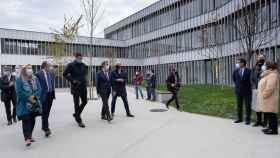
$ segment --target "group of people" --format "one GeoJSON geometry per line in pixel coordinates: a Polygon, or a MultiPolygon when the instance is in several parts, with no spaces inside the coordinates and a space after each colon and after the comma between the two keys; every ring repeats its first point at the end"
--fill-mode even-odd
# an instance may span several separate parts
{"type": "Polygon", "coordinates": [[[272,61],[265,59],[264,55],[258,53],[256,57],[257,61],[255,66],[251,69],[247,68],[247,63],[245,59],[241,58],[236,65],[236,69],[233,73],[233,80],[235,84],[235,92],[237,100],[237,119],[234,123],[239,123],[243,122],[243,103],[245,103],[245,124],[250,126],[251,122],[251,118],[252,108],[256,113],[256,123],[252,126],[256,127],[261,126],[265,128],[262,130],[264,134],[273,135],[278,135],[278,120],[277,116],[278,112],[279,94],[279,86],[280,78],[276,63],[272,61]]]}
{"type": "Polygon", "coordinates": [[[35,124],[35,120],[37,116],[41,116],[42,120],[42,129],[45,133],[45,136],[48,137],[51,135],[51,131],[49,127],[49,120],[48,122],[50,111],[51,111],[52,103],[55,98],[54,73],[51,70],[50,64],[46,62],[43,62],[40,71],[35,74],[32,69],[31,65],[26,65],[16,68],[14,72],[10,66],[5,66],[3,69],[3,75],[0,79],[1,99],[5,106],[8,126],[12,125],[13,122],[16,123],[18,119],[22,121],[22,127],[24,138],[26,142],[26,146],[30,146],[32,142],[36,141],[32,138],[32,134],[35,124]],[[13,109],[11,113],[11,104],[13,104],[13,109]]]}
{"type": "MultiPolygon", "coordinates": [[[[147,99],[145,100],[156,101],[156,87],[157,83],[156,80],[156,76],[154,70],[149,70],[146,75],[146,76],[145,80],[141,72],[139,70],[137,71],[136,71],[134,76],[133,77],[133,83],[135,87],[136,100],[137,99],[139,99],[139,92],[143,100],[144,98],[143,92],[141,88],[141,86],[143,85],[144,79],[146,83],[147,99]]],[[[172,93],[172,97],[170,98],[166,104],[167,109],[169,109],[169,105],[170,105],[172,101],[175,101],[177,109],[180,110],[179,100],[178,96],[178,92],[181,86],[180,79],[178,72],[175,68],[170,68],[170,73],[166,81],[167,90],[172,93]]]]}
{"type": "MultiPolygon", "coordinates": [[[[42,128],[47,138],[52,134],[49,125],[49,117],[55,95],[55,76],[51,64],[45,61],[41,64],[41,70],[35,73],[30,65],[21,66],[12,71],[12,67],[6,66],[3,69],[3,74],[0,79],[1,101],[4,102],[9,127],[13,122],[16,123],[18,119],[22,121],[22,128],[26,146],[30,146],[35,141],[32,137],[33,130],[35,125],[36,116],[41,116],[42,122],[42,128]]],[[[236,65],[236,69],[233,74],[233,80],[235,84],[235,92],[237,99],[237,119],[234,123],[239,123],[243,122],[243,102],[245,102],[246,115],[245,120],[245,124],[250,125],[251,121],[251,110],[253,106],[256,113],[257,119],[254,126],[264,126],[263,133],[273,135],[278,134],[278,120],[277,116],[278,110],[279,88],[280,76],[277,68],[277,64],[264,58],[260,53],[257,57],[257,63],[251,70],[247,66],[246,60],[241,58],[236,65]]],[[[121,97],[125,108],[127,117],[134,117],[130,111],[127,95],[126,85],[127,83],[127,76],[120,63],[116,64],[115,69],[111,71],[108,61],[103,61],[101,68],[96,77],[97,81],[96,85],[97,93],[100,97],[102,101],[101,119],[109,122],[113,120],[115,113],[116,98],[121,97]],[[109,107],[109,98],[112,94],[111,109],[109,107]]],[[[74,112],[73,116],[79,127],[86,128],[81,115],[88,102],[87,91],[88,68],[83,62],[83,57],[81,53],[75,53],[75,60],[67,65],[63,73],[63,77],[69,81],[74,102],[74,112]]],[[[139,99],[139,94],[144,98],[141,86],[146,79],[147,100],[156,101],[155,91],[156,85],[156,78],[154,70],[150,70],[147,74],[145,80],[140,71],[137,71],[133,77],[133,82],[135,86],[136,98],[139,99]]],[[[171,68],[170,74],[166,81],[167,88],[172,94],[172,96],[165,106],[169,109],[170,102],[175,101],[177,110],[180,110],[178,94],[181,85],[179,75],[177,69],[171,68]]]]}
{"type": "MultiPolygon", "coordinates": [[[[1,101],[5,104],[7,119],[9,127],[13,122],[16,123],[18,119],[22,121],[22,129],[26,145],[28,148],[35,141],[32,136],[35,124],[36,117],[41,116],[42,122],[42,130],[47,138],[52,134],[49,123],[49,118],[53,102],[55,98],[55,76],[52,65],[46,61],[44,61],[41,66],[41,70],[35,73],[33,70],[31,65],[25,65],[13,71],[11,66],[4,66],[2,76],[0,79],[1,101]],[[11,106],[13,103],[13,109],[11,112],[11,106]]],[[[127,117],[135,117],[131,113],[129,107],[126,88],[127,78],[126,74],[122,69],[122,65],[118,63],[115,70],[111,72],[108,62],[106,61],[102,63],[102,67],[97,76],[97,93],[102,99],[103,106],[101,112],[101,119],[103,120],[112,121],[115,113],[116,98],[121,97],[124,103],[127,117]],[[110,111],[108,101],[111,94],[112,94],[111,110],[110,111]]],[[[87,89],[88,82],[87,81],[88,71],[87,67],[83,62],[83,57],[81,53],[75,53],[75,60],[67,65],[63,73],[64,78],[69,81],[74,103],[74,112],[73,116],[79,127],[86,128],[81,116],[82,113],[88,102],[87,89]]]]}

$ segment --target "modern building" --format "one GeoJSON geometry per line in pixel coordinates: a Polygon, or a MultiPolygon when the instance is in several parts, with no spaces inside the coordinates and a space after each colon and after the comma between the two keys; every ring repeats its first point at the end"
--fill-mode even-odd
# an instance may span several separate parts
{"type": "MultiPolygon", "coordinates": [[[[103,60],[109,60],[122,62],[127,70],[130,82],[133,71],[141,69],[144,73],[149,69],[154,69],[158,78],[159,83],[164,83],[170,67],[177,67],[181,76],[182,83],[187,84],[232,84],[231,75],[235,67],[235,63],[238,58],[245,56],[246,49],[244,49],[244,40],[248,35],[252,36],[255,41],[252,47],[257,51],[265,54],[268,59],[277,60],[280,55],[280,36],[279,32],[280,20],[280,2],[277,0],[161,0],[105,29],[105,39],[94,39],[95,43],[92,47],[89,42],[89,38],[80,36],[67,44],[67,53],[65,56],[63,64],[68,63],[74,52],[82,52],[87,58],[92,49],[94,49],[92,68],[96,71],[103,60]],[[250,23],[249,28],[247,28],[246,22],[250,23]],[[250,34],[244,34],[246,30],[250,34]]],[[[50,58],[52,50],[48,47],[54,42],[52,34],[24,31],[5,29],[0,29],[1,48],[0,51],[1,56],[0,65],[19,65],[29,63],[34,65],[34,69],[38,69],[41,61],[50,58]]],[[[57,78],[57,87],[63,87],[68,84],[59,76],[57,78]]],[[[254,64],[255,60],[253,55],[250,65],[254,64]]],[[[85,61],[89,64],[89,57],[85,61]]]]}

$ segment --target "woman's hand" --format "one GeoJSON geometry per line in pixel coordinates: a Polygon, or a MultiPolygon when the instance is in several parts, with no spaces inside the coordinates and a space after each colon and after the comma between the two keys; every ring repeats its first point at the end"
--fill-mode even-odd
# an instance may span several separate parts
{"type": "Polygon", "coordinates": [[[37,103],[36,102],[35,96],[31,96],[28,98],[29,102],[31,102],[33,104],[37,103]]]}

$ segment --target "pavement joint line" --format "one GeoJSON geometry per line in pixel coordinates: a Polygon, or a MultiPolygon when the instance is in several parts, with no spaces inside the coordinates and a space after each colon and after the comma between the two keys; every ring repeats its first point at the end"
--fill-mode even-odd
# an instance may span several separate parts
{"type": "Polygon", "coordinates": [[[155,133],[164,128],[168,125],[172,125],[170,124],[172,123],[177,119],[174,116],[168,120],[167,121],[156,128],[153,129],[147,132],[141,137],[137,139],[133,142],[128,144],[122,149],[118,152],[114,154],[112,158],[121,158],[123,154],[127,152],[133,148],[134,147],[140,144],[146,140],[146,139],[150,137],[155,133]]]}

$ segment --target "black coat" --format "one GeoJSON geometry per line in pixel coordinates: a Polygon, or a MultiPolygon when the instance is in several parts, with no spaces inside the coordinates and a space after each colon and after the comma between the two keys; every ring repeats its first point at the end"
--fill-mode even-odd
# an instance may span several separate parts
{"type": "Polygon", "coordinates": [[[251,75],[251,79],[252,89],[256,89],[258,88],[258,84],[261,78],[261,76],[260,78],[262,72],[262,68],[260,68],[264,65],[262,64],[256,64],[252,69],[251,75]]]}
{"type": "Polygon", "coordinates": [[[111,74],[111,80],[112,90],[118,94],[119,95],[124,95],[128,94],[126,92],[126,89],[127,75],[124,71],[120,71],[122,72],[120,73],[119,74],[117,70],[114,70],[111,74]],[[124,82],[120,82],[116,81],[118,79],[124,79],[124,82]]]}
{"type": "Polygon", "coordinates": [[[166,82],[168,91],[172,92],[176,92],[178,91],[180,87],[180,82],[178,73],[177,75],[173,74],[170,74],[167,79],[166,82]],[[175,86],[172,86],[173,83],[175,86]]]}
{"type": "Polygon", "coordinates": [[[102,95],[109,95],[111,92],[111,78],[110,80],[111,76],[109,71],[108,73],[108,77],[106,77],[106,73],[105,75],[104,70],[103,72],[102,70],[98,72],[97,77],[97,82],[96,86],[97,90],[97,94],[102,95]]]}
{"type": "Polygon", "coordinates": [[[8,76],[3,76],[0,78],[0,82],[1,96],[1,101],[5,102],[6,101],[13,99],[16,100],[15,82],[16,77],[12,75],[11,76],[10,80],[8,80],[8,76]],[[12,87],[11,85],[10,87],[10,83],[13,83],[12,87]]]}
{"type": "Polygon", "coordinates": [[[245,68],[244,73],[242,78],[240,74],[240,69],[236,69],[233,73],[233,79],[235,86],[235,92],[237,96],[247,96],[252,95],[251,84],[251,70],[247,68],[245,68]]]}
{"type": "Polygon", "coordinates": [[[82,93],[86,92],[87,82],[87,76],[88,72],[87,67],[84,63],[79,63],[76,61],[73,62],[67,65],[63,73],[63,75],[71,84],[71,93],[73,94],[82,93]]]}

